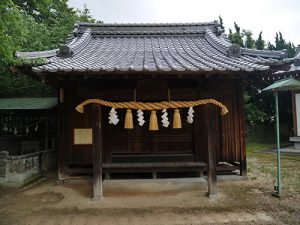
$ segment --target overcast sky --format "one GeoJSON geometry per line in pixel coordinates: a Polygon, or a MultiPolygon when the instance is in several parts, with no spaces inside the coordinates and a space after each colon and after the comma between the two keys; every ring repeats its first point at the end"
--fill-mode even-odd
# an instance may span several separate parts
{"type": "Polygon", "coordinates": [[[261,30],[263,31],[263,38],[268,41],[274,42],[276,32],[281,31],[284,37],[287,41],[291,41],[296,45],[300,44],[300,0],[250,0],[246,1],[242,0],[69,0],[69,6],[76,8],[82,8],[85,2],[93,17],[107,23],[156,23],[189,22],[208,22],[216,20],[220,14],[223,19],[227,34],[229,28],[233,28],[233,22],[236,21],[241,28],[251,30],[256,38],[261,30]]]}

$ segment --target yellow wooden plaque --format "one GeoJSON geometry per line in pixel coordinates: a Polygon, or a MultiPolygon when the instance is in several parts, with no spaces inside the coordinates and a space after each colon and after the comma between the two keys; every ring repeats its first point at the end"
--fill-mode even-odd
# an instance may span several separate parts
{"type": "Polygon", "coordinates": [[[92,139],[92,128],[74,128],[73,133],[74,133],[73,144],[76,145],[82,145],[93,144],[92,139]]]}

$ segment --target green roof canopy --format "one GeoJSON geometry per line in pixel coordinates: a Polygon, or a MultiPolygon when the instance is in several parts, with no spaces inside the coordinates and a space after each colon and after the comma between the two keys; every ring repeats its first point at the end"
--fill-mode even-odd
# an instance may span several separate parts
{"type": "Polygon", "coordinates": [[[57,105],[57,101],[58,102],[56,97],[47,97],[45,98],[0,98],[0,110],[25,110],[44,109],[48,109],[52,108],[57,105]]]}
{"type": "Polygon", "coordinates": [[[296,80],[293,78],[287,78],[282,80],[276,81],[271,85],[263,89],[262,91],[283,91],[295,89],[300,88],[300,82],[296,80]]]}

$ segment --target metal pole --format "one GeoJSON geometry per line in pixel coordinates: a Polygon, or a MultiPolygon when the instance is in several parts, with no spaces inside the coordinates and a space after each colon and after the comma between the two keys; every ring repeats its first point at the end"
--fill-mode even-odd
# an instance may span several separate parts
{"type": "Polygon", "coordinates": [[[280,195],[281,191],[280,182],[280,137],[279,120],[279,115],[278,98],[278,92],[279,91],[275,90],[275,103],[276,121],[276,131],[277,149],[277,186],[275,191],[278,192],[275,194],[280,195]]]}

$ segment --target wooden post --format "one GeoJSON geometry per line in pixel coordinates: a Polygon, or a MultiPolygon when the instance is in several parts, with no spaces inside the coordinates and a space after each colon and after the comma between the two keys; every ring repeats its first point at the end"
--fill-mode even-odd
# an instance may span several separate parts
{"type": "Polygon", "coordinates": [[[48,118],[49,120],[48,116],[49,116],[48,110],[45,110],[44,116],[45,118],[44,134],[44,150],[48,150],[49,146],[49,122],[48,118]]]}
{"type": "Polygon", "coordinates": [[[208,175],[208,196],[211,197],[215,196],[217,193],[217,186],[216,181],[217,183],[216,168],[216,148],[217,144],[216,135],[216,130],[214,129],[218,129],[218,126],[216,126],[215,115],[215,110],[216,110],[213,105],[206,105],[207,125],[207,137],[208,157],[207,161],[208,169],[207,167],[208,175]]]}
{"type": "Polygon", "coordinates": [[[58,180],[59,180],[63,179],[64,175],[64,137],[65,137],[64,132],[64,110],[63,105],[64,104],[60,103],[58,105],[58,113],[57,117],[58,127],[58,180]]]}
{"type": "Polygon", "coordinates": [[[152,171],[152,177],[153,179],[157,179],[157,171],[152,171]]]}
{"type": "Polygon", "coordinates": [[[244,101],[244,96],[243,85],[241,81],[238,95],[239,97],[239,115],[240,133],[240,175],[245,177],[247,176],[247,172],[246,153],[246,141],[245,124],[245,120],[244,101]]]}
{"type": "MultiPolygon", "coordinates": [[[[198,162],[206,162],[207,156],[206,152],[203,152],[203,146],[207,146],[207,139],[206,120],[206,116],[205,118],[206,113],[206,109],[202,110],[202,107],[194,107],[195,112],[194,123],[194,130],[195,156],[195,160],[198,162]]],[[[196,171],[196,176],[200,177],[203,176],[203,168],[199,169],[201,170],[196,171]]]]}
{"type": "Polygon", "coordinates": [[[93,200],[101,200],[103,197],[102,176],[102,150],[103,146],[102,133],[102,119],[101,106],[99,105],[94,104],[92,105],[93,131],[93,200]]]}
{"type": "Polygon", "coordinates": [[[295,137],[298,136],[297,125],[297,117],[296,102],[296,96],[295,96],[297,92],[296,92],[292,90],[291,93],[292,100],[292,104],[293,120],[293,128],[294,132],[293,132],[295,137]]]}

